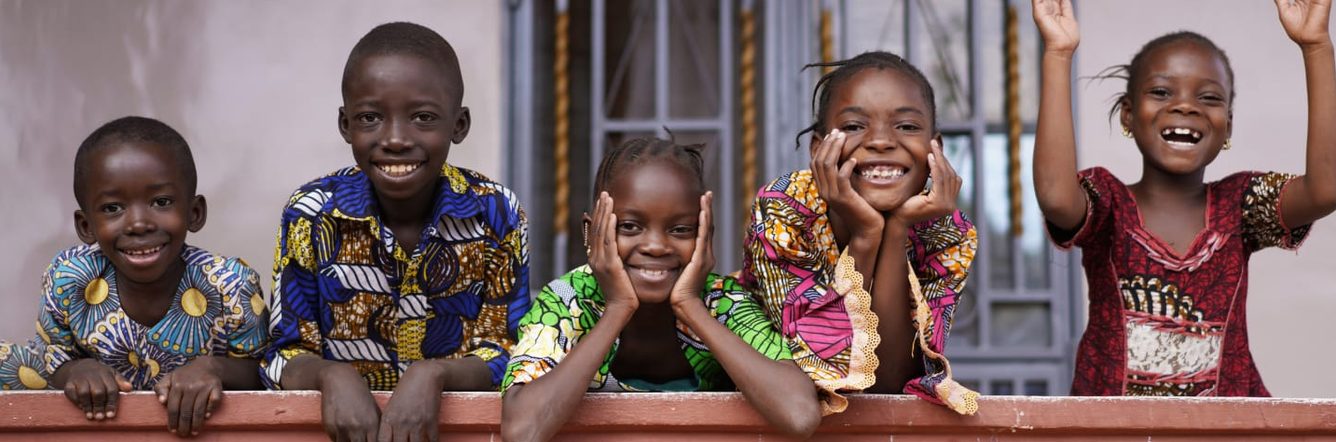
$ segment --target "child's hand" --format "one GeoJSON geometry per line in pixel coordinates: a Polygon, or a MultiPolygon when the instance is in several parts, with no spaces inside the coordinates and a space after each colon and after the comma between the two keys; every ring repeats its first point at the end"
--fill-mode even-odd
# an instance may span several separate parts
{"type": "Polygon", "coordinates": [[[614,202],[611,196],[606,192],[601,192],[591,216],[592,225],[588,235],[588,262],[600,287],[603,289],[608,307],[618,305],[633,311],[637,309],[639,302],[619,254],[617,246],[617,219],[613,212],[614,202]]]}
{"type": "Polygon", "coordinates": [[[1291,39],[1302,47],[1331,43],[1328,26],[1331,4],[1331,0],[1276,0],[1279,16],[1284,30],[1291,39]]]}
{"type": "Polygon", "coordinates": [[[1070,0],[1032,0],[1032,11],[1033,17],[1043,39],[1046,51],[1073,53],[1079,44],[1079,30],[1070,0]]]}
{"type": "Polygon", "coordinates": [[[86,418],[90,420],[101,420],[115,417],[119,392],[128,392],[132,390],[132,385],[112,368],[94,359],[78,359],[67,363],[62,368],[70,372],[64,386],[64,391],[67,398],[85,412],[86,418]]]}
{"type": "Polygon", "coordinates": [[[213,356],[200,356],[184,366],[163,376],[154,387],[159,402],[167,407],[167,428],[181,437],[197,435],[204,422],[222,399],[222,382],[218,375],[218,367],[213,356]]]}
{"type": "Polygon", "coordinates": [[[923,221],[937,218],[950,214],[956,210],[956,202],[959,191],[962,185],[962,180],[957,174],[947,160],[938,141],[934,139],[931,144],[931,152],[928,157],[932,186],[926,195],[917,195],[911,198],[890,214],[890,220],[903,226],[908,227],[923,221]]]}
{"type": "Polygon", "coordinates": [[[436,376],[430,372],[427,364],[434,361],[419,361],[409,366],[399,381],[380,421],[378,436],[380,442],[415,441],[437,441],[440,433],[438,418],[442,391],[444,387],[436,376]]]}
{"type": "Polygon", "coordinates": [[[362,376],[350,365],[343,363],[332,363],[321,370],[319,383],[322,396],[322,423],[327,434],[333,441],[376,441],[380,420],[380,410],[362,376]]]}
{"type": "Polygon", "coordinates": [[[884,217],[852,188],[851,179],[857,164],[856,160],[850,159],[840,166],[840,159],[845,156],[845,151],[853,147],[847,144],[847,135],[838,130],[832,130],[830,134],[819,140],[818,144],[812,155],[811,167],[818,189],[818,193],[834,213],[847,222],[851,231],[859,232],[871,229],[879,231],[883,227],[884,217]]]}
{"type": "Polygon", "coordinates": [[[713,236],[712,209],[713,193],[707,191],[700,199],[700,210],[695,246],[690,262],[685,266],[674,285],[669,299],[675,309],[681,307],[692,304],[703,304],[700,295],[707,276],[713,268],[715,261],[715,257],[712,247],[713,236]]]}

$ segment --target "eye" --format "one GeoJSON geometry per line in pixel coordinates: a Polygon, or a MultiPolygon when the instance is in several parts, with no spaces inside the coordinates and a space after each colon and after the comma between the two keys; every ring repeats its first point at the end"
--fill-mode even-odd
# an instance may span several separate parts
{"type": "Polygon", "coordinates": [[[109,215],[113,215],[121,213],[123,210],[123,206],[114,203],[112,204],[105,204],[99,207],[99,211],[104,214],[109,215]]]}
{"type": "Polygon", "coordinates": [[[151,206],[157,208],[161,208],[170,207],[174,202],[172,198],[168,197],[159,197],[152,200],[151,206]]]}
{"type": "Polygon", "coordinates": [[[380,122],[383,118],[381,115],[374,113],[367,112],[358,114],[354,117],[355,121],[364,125],[371,125],[380,122]]]}
{"type": "Polygon", "coordinates": [[[839,129],[843,132],[847,133],[861,131],[865,126],[860,122],[846,122],[840,124],[839,129]]]}
{"type": "Polygon", "coordinates": [[[904,122],[896,125],[896,129],[903,132],[914,133],[920,132],[922,130],[922,126],[916,123],[912,122],[904,122]]]}
{"type": "Polygon", "coordinates": [[[432,113],[426,112],[420,112],[412,116],[412,120],[417,123],[427,123],[434,122],[439,120],[439,116],[432,113]]]}
{"type": "Polygon", "coordinates": [[[617,231],[622,234],[636,234],[640,233],[643,229],[638,223],[627,221],[622,221],[617,224],[617,231]]]}
{"type": "Polygon", "coordinates": [[[699,226],[693,225],[678,225],[672,227],[669,231],[669,235],[684,237],[695,237],[698,227],[699,226]]]}
{"type": "Polygon", "coordinates": [[[1149,90],[1147,93],[1149,95],[1156,98],[1166,98],[1171,95],[1169,90],[1165,88],[1160,87],[1156,87],[1149,90]]]}
{"type": "Polygon", "coordinates": [[[1204,103],[1212,105],[1219,105],[1225,102],[1223,96],[1213,93],[1209,93],[1204,95],[1199,99],[1204,103]]]}

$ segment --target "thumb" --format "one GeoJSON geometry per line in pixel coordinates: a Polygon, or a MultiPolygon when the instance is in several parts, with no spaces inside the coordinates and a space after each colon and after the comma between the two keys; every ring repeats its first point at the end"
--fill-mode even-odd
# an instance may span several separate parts
{"type": "Polygon", "coordinates": [[[125,392],[129,392],[133,390],[133,385],[121,375],[117,373],[115,380],[120,391],[125,392]]]}

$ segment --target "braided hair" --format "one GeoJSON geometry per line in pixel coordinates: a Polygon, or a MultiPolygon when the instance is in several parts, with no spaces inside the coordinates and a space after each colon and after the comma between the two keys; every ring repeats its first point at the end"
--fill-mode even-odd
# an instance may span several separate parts
{"type": "Polygon", "coordinates": [[[654,161],[671,161],[690,173],[699,189],[705,189],[704,170],[702,152],[704,144],[678,145],[671,139],[662,139],[655,137],[640,137],[625,141],[605,154],[597,170],[594,185],[594,199],[596,200],[601,192],[607,190],[619,173],[631,167],[654,161]]]}
{"type": "Polygon", "coordinates": [[[830,129],[824,126],[832,91],[841,86],[856,74],[867,69],[891,69],[903,73],[916,83],[930,111],[931,131],[936,133],[936,108],[933,88],[921,71],[900,56],[885,51],[869,51],[848,59],[825,63],[813,63],[805,65],[803,69],[818,67],[835,67],[831,71],[825,74],[817,81],[812,100],[814,122],[798,133],[795,142],[800,147],[803,135],[808,133],[823,134],[830,129]]]}

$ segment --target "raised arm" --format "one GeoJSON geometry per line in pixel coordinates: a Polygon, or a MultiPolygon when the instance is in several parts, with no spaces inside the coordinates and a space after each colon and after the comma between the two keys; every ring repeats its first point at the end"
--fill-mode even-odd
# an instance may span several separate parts
{"type": "Polygon", "coordinates": [[[1080,227],[1086,214],[1087,198],[1077,176],[1074,128],[1071,107],[1071,78],[1072,58],[1079,41],[1079,32],[1070,0],[1032,0],[1033,16],[1044,42],[1041,71],[1042,83],[1033,166],[1034,183],[1038,201],[1046,220],[1062,230],[1071,231],[1080,227]]]}
{"type": "Polygon", "coordinates": [[[1303,54],[1307,87],[1308,113],[1307,148],[1305,173],[1288,184],[1281,196],[1281,214],[1286,228],[1296,228],[1313,222],[1336,210],[1336,128],[1331,123],[1336,120],[1336,68],[1333,61],[1333,44],[1328,30],[1331,0],[1276,0],[1280,21],[1288,36],[1300,46],[1303,54]]]}
{"type": "Polygon", "coordinates": [[[617,251],[616,234],[616,216],[613,212],[614,200],[604,191],[595,205],[589,239],[589,264],[606,298],[605,312],[588,333],[581,336],[560,336],[566,327],[544,323],[544,316],[555,316],[560,321],[571,316],[568,309],[553,291],[545,289],[538,299],[538,303],[521,322],[520,340],[515,347],[507,378],[503,383],[502,436],[506,441],[542,441],[550,439],[575,412],[595,373],[603,364],[611,347],[638,307],[638,300],[617,251]]]}

